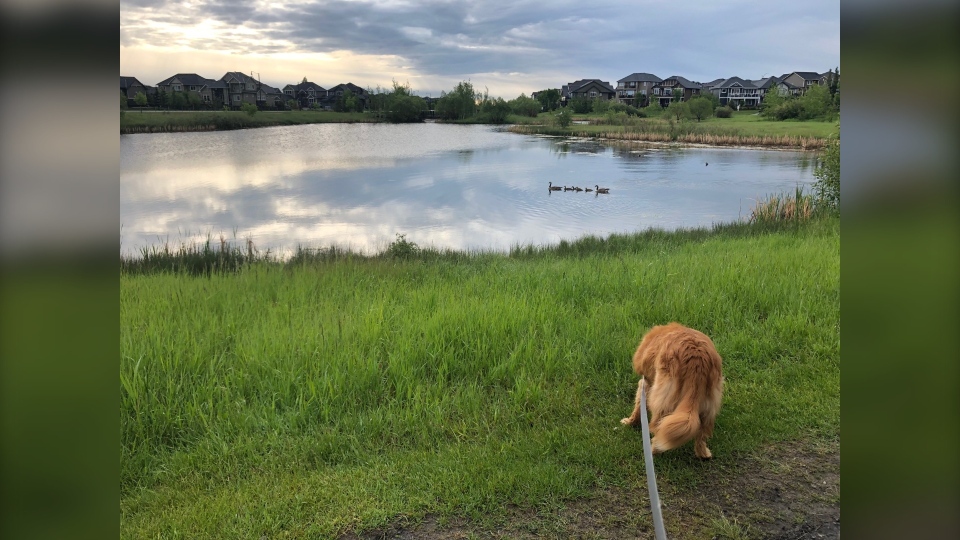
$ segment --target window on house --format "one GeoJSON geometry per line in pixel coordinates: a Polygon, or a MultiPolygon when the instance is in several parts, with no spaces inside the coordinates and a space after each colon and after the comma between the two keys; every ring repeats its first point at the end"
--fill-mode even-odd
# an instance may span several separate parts
{"type": "Polygon", "coordinates": [[[176,91],[180,91],[182,90],[182,86],[180,85],[173,85],[173,90],[176,91]]]}
{"type": "Polygon", "coordinates": [[[196,87],[194,86],[190,86],[190,90],[192,91],[196,91],[196,87]]]}
{"type": "Polygon", "coordinates": [[[233,97],[233,101],[238,102],[240,101],[241,97],[240,95],[234,95],[233,97]]]}
{"type": "Polygon", "coordinates": [[[590,91],[589,96],[589,97],[593,98],[597,97],[598,93],[595,91],[590,91]]]}
{"type": "Polygon", "coordinates": [[[211,96],[209,95],[203,95],[203,101],[206,102],[210,102],[211,100],[211,96]]]}

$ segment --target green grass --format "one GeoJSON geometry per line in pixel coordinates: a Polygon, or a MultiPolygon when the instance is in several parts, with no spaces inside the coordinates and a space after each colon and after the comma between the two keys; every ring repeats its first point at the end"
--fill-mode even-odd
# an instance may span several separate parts
{"type": "MultiPolygon", "coordinates": [[[[765,444],[796,438],[838,438],[840,389],[839,218],[822,217],[794,227],[734,225],[672,233],[657,231],[565,242],[551,248],[518,247],[509,254],[422,251],[401,236],[387,252],[369,257],[305,252],[288,264],[262,259],[206,273],[121,262],[120,347],[121,537],[324,537],[381,526],[399,517],[416,519],[428,513],[481,519],[512,505],[535,507],[579,497],[598,487],[642,482],[641,439],[637,431],[619,428],[619,419],[630,412],[637,381],[628,359],[648,326],[677,319],[709,334],[723,356],[727,388],[712,448],[719,466],[765,444]]],[[[701,465],[689,447],[657,457],[660,481],[694,488],[701,465]]]]}
{"type": "Polygon", "coordinates": [[[247,128],[318,123],[343,123],[372,122],[376,121],[372,114],[364,113],[343,113],[328,111],[259,111],[253,117],[241,111],[150,112],[128,111],[120,118],[120,132],[125,133],[243,129],[247,128]]]}
{"type": "Polygon", "coordinates": [[[613,119],[600,114],[575,115],[573,121],[586,121],[590,124],[574,124],[564,129],[553,124],[551,113],[542,113],[538,118],[540,125],[518,125],[510,130],[520,133],[533,133],[547,135],[591,137],[628,140],[668,142],[673,141],[719,145],[745,145],[816,148],[822,147],[830,137],[838,134],[838,123],[834,121],[776,121],[763,119],[753,111],[736,111],[731,118],[724,119],[711,117],[698,122],[694,118],[676,122],[665,117],[645,118],[630,117],[613,119]]]}

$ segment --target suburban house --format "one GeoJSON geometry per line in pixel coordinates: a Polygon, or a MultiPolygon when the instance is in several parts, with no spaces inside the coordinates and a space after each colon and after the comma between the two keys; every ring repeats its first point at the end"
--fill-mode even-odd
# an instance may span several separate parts
{"type": "Polygon", "coordinates": [[[792,72],[777,78],[777,85],[781,95],[803,95],[809,87],[816,85],[820,85],[824,74],[813,72],[792,72]]]}
{"type": "Polygon", "coordinates": [[[191,93],[200,96],[203,89],[211,83],[216,82],[193,73],[180,73],[158,82],[156,86],[158,91],[162,91],[168,94],[172,94],[176,92],[191,93]]]}
{"type": "Polygon", "coordinates": [[[771,88],[775,88],[777,77],[769,77],[761,79],[757,80],[751,80],[750,83],[757,87],[759,91],[760,102],[762,102],[767,92],[771,90],[771,88]]]}
{"type": "Polygon", "coordinates": [[[705,83],[701,83],[701,92],[712,92],[714,87],[726,80],[723,78],[719,78],[705,83]]]}
{"type": "Polygon", "coordinates": [[[261,107],[282,108],[286,100],[284,92],[277,88],[261,83],[256,95],[257,105],[261,107]]]}
{"type": "Polygon", "coordinates": [[[120,91],[127,99],[128,106],[135,106],[134,98],[139,93],[144,93],[144,95],[148,95],[155,91],[153,88],[143,85],[139,80],[134,77],[130,77],[120,76],[120,91]]]}
{"type": "Polygon", "coordinates": [[[735,76],[724,80],[712,86],[710,91],[718,97],[721,105],[728,105],[734,108],[739,108],[739,106],[755,107],[759,105],[761,98],[761,91],[759,87],[752,82],[735,76]]]}
{"type": "MultiPolygon", "coordinates": [[[[634,73],[617,81],[616,94],[616,99],[621,103],[633,105],[637,96],[648,96],[652,94],[652,89],[655,84],[662,82],[662,79],[655,75],[648,73],[634,73]]],[[[646,99],[643,99],[641,105],[645,105],[646,99]]]]}
{"type": "Polygon", "coordinates": [[[596,79],[584,79],[575,81],[566,85],[561,88],[561,104],[566,105],[571,99],[598,99],[607,100],[614,99],[616,93],[613,87],[609,83],[596,79]]]}
{"type": "Polygon", "coordinates": [[[238,108],[244,103],[257,104],[258,93],[261,83],[252,77],[241,72],[228,72],[218,80],[226,84],[228,93],[226,105],[228,105],[232,108],[238,108]]]}
{"type": "Polygon", "coordinates": [[[671,76],[652,86],[652,98],[659,98],[659,104],[664,107],[668,106],[674,95],[674,90],[679,90],[681,93],[680,101],[687,101],[700,94],[702,87],[700,83],[690,81],[680,76],[671,76]]]}
{"type": "Polygon", "coordinates": [[[305,81],[297,84],[289,84],[283,87],[284,100],[295,100],[301,108],[308,108],[319,102],[327,97],[327,90],[313,82],[305,81]]]}

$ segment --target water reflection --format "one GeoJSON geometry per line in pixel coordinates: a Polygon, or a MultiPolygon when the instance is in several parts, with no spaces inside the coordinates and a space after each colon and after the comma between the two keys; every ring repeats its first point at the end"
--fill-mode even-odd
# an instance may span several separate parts
{"type": "Polygon", "coordinates": [[[252,238],[257,246],[283,252],[300,244],[313,247],[336,245],[370,253],[384,248],[400,232],[418,244],[459,249],[506,249],[517,244],[546,244],[590,234],[604,235],[653,227],[674,228],[734,220],[748,211],[753,199],[770,193],[785,192],[812,181],[813,159],[799,152],[721,149],[609,147],[590,140],[571,140],[514,135],[483,126],[334,124],[209,133],[134,135],[121,137],[121,197],[122,251],[129,253],[162,240],[189,240],[209,234],[252,238]],[[611,187],[610,195],[547,190],[550,180],[557,186],[611,187]]]}

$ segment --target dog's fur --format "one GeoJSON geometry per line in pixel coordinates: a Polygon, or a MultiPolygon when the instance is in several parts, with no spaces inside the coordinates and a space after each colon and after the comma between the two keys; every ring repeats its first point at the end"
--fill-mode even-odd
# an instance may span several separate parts
{"type": "Polygon", "coordinates": [[[640,425],[641,389],[647,383],[647,407],[651,414],[650,427],[652,451],[656,454],[678,447],[696,437],[695,453],[699,458],[708,459],[713,456],[705,442],[712,436],[716,416],[720,410],[723,389],[722,360],[710,338],[702,333],[675,322],[653,327],[642,339],[633,357],[633,370],[642,377],[638,385],[634,410],[631,416],[620,420],[624,425],[640,425]]]}

